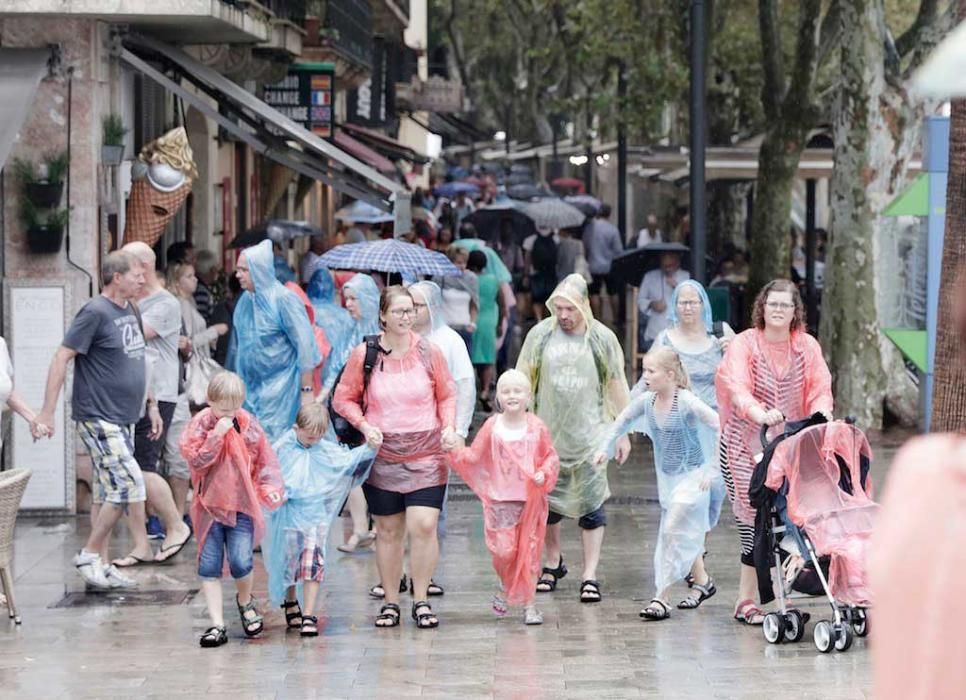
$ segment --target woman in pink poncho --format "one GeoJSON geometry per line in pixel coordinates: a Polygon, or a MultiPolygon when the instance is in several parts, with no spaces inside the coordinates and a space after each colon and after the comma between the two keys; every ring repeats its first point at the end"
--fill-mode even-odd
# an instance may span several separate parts
{"type": "Polygon", "coordinates": [[[401,286],[390,286],[381,292],[379,320],[383,330],[379,337],[379,354],[367,380],[364,371],[366,343],[353,348],[334,393],[333,408],[372,442],[383,441],[363,489],[378,532],[376,543],[377,564],[386,599],[374,624],[382,629],[400,624],[398,583],[402,572],[403,538],[408,533],[413,591],[412,618],[420,629],[436,628],[440,621],[426,600],[428,587],[438,559],[437,525],[448,478],[448,465],[444,450],[455,447],[459,438],[454,430],[457,390],[441,350],[411,330],[416,312],[410,293],[401,286]]]}
{"type": "Polygon", "coordinates": [[[500,376],[496,391],[497,405],[502,413],[490,417],[479,430],[471,447],[455,450],[451,455],[451,465],[483,502],[486,546],[491,552],[494,567],[501,581],[501,589],[493,599],[493,612],[501,617],[507,613],[507,604],[525,606],[524,622],[528,625],[542,625],[543,617],[534,605],[549,508],[549,495],[556,483],[560,462],[551,440],[549,429],[538,417],[527,412],[531,397],[530,381],[521,371],[509,370],[500,376]]]}
{"type": "Polygon", "coordinates": [[[736,519],[740,539],[741,563],[738,598],[734,615],[736,620],[753,625],[761,624],[765,615],[755,602],[757,579],[752,558],[755,511],[750,503],[748,491],[755,464],[754,456],[761,451],[760,430],[762,425],[773,426],[788,420],[797,420],[819,411],[831,419],[833,404],[830,374],[817,341],[805,332],[803,306],[797,287],[789,280],[774,280],[766,285],[755,300],[752,317],[753,327],[734,337],[719,367],[715,382],[721,423],[720,466],[736,519]]]}

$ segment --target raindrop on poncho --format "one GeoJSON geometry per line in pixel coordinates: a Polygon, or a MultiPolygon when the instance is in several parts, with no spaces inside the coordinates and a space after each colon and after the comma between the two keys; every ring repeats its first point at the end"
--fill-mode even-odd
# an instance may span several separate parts
{"type": "Polygon", "coordinates": [[[322,581],[325,569],[330,565],[326,550],[329,532],[352,488],[361,485],[367,477],[376,452],[364,445],[352,449],[324,440],[310,447],[303,446],[291,428],[274,446],[280,464],[286,499],[286,503],[269,516],[267,535],[263,543],[263,555],[268,576],[268,593],[273,604],[278,605],[284,600],[286,588],[306,580],[322,581]]]}
{"type": "Polygon", "coordinates": [[[561,282],[547,301],[551,316],[534,326],[526,337],[516,367],[527,375],[534,389],[534,412],[548,425],[561,465],[557,486],[550,496],[550,510],[568,517],[576,518],[597,510],[610,496],[606,469],[596,469],[592,463],[594,454],[603,441],[609,425],[627,404],[629,392],[624,371],[624,356],[619,342],[612,331],[594,319],[590,307],[586,281],[579,274],[571,274],[561,282]],[[554,300],[559,298],[575,306],[586,321],[586,330],[581,336],[562,331],[554,314],[554,300]]]}
{"type": "Polygon", "coordinates": [[[213,433],[219,418],[207,407],[193,418],[183,432],[180,443],[181,452],[188,464],[194,493],[190,513],[200,556],[212,524],[216,521],[230,527],[236,526],[236,514],[242,513],[250,517],[254,525],[253,544],[257,545],[261,540],[265,527],[263,509],[274,509],[280,505],[280,501],[273,501],[271,496],[276,495],[281,499],[284,489],[277,459],[264,432],[256,419],[245,410],[239,410],[235,417],[239,427],[219,436],[213,433]]]}
{"type": "Polygon", "coordinates": [[[272,243],[266,240],[241,252],[247,261],[255,291],[243,293],[237,302],[233,317],[232,339],[226,365],[240,375],[246,386],[245,408],[256,415],[270,439],[276,439],[293,424],[300,404],[300,375],[313,370],[322,360],[302,301],[274,278],[272,243]]]}
{"type": "Polygon", "coordinates": [[[654,558],[655,584],[658,592],[683,579],[689,572],[693,563],[704,551],[705,535],[717,524],[725,494],[724,485],[717,463],[719,423],[717,414],[690,391],[678,388],[667,417],[659,418],[655,411],[656,393],[649,391],[637,395],[620,415],[608,433],[603,447],[610,458],[619,437],[631,431],[645,434],[652,440],[659,498],[662,512],[654,558]],[[710,489],[701,489],[701,483],[710,478],[710,489]]]}
{"type": "Polygon", "coordinates": [[[492,555],[493,566],[501,581],[507,602],[513,605],[529,604],[534,599],[536,582],[540,569],[549,503],[548,495],[555,485],[559,468],[559,462],[546,425],[534,415],[528,413],[525,433],[518,439],[507,440],[497,426],[500,416],[492,416],[482,425],[471,446],[451,452],[451,465],[483,503],[485,543],[492,555]],[[532,477],[538,472],[543,473],[545,481],[538,487],[532,477]]]}
{"type": "Polygon", "coordinates": [[[343,285],[343,293],[351,292],[358,301],[362,317],[357,320],[349,316],[349,325],[347,331],[338,347],[333,343],[333,350],[323,372],[323,383],[326,388],[331,389],[347,361],[352,349],[362,343],[366,335],[375,335],[380,333],[379,318],[379,307],[380,291],[374,280],[368,274],[358,273],[343,285]]]}

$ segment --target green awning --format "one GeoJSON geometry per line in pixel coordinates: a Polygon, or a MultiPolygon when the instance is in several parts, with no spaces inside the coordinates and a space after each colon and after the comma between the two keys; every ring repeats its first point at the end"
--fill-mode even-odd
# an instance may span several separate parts
{"type": "Polygon", "coordinates": [[[891,340],[907,359],[913,363],[921,372],[925,373],[927,368],[927,361],[928,347],[927,334],[926,330],[902,329],[883,329],[882,332],[891,340]]]}
{"type": "Polygon", "coordinates": [[[903,190],[901,194],[888,205],[882,215],[891,217],[906,216],[914,216],[927,217],[929,212],[928,174],[922,173],[907,187],[903,190]]]}

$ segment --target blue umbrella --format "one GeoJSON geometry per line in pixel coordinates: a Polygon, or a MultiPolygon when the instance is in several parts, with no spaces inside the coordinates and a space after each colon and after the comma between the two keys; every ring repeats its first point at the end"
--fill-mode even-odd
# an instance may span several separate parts
{"type": "Polygon", "coordinates": [[[446,255],[415,244],[395,239],[382,240],[340,245],[333,248],[320,257],[319,262],[330,269],[357,270],[365,271],[372,270],[395,273],[408,273],[414,275],[461,275],[461,270],[448,259],[446,255]]]}
{"type": "Polygon", "coordinates": [[[361,200],[357,200],[351,204],[338,210],[333,217],[337,220],[347,221],[355,223],[374,224],[385,223],[394,221],[394,217],[392,213],[385,212],[370,204],[361,200]]]}
{"type": "Polygon", "coordinates": [[[464,193],[473,196],[480,194],[480,188],[467,182],[447,182],[437,187],[434,191],[437,196],[453,199],[458,193],[464,193]]]}

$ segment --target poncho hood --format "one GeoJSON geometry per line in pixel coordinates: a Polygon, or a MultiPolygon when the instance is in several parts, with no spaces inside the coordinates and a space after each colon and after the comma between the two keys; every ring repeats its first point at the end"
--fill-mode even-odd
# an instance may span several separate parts
{"type": "Polygon", "coordinates": [[[431,321],[430,323],[432,332],[447,325],[445,315],[443,311],[443,301],[442,292],[439,286],[435,283],[431,281],[421,281],[412,285],[410,289],[417,291],[424,297],[430,316],[431,321]]]}
{"type": "Polygon", "coordinates": [[[590,306],[588,289],[586,281],[582,275],[574,273],[564,278],[558,285],[545,303],[553,320],[552,324],[556,329],[557,325],[555,310],[553,304],[555,299],[561,299],[575,306],[583,316],[587,330],[591,329],[595,320],[590,306]]]}

